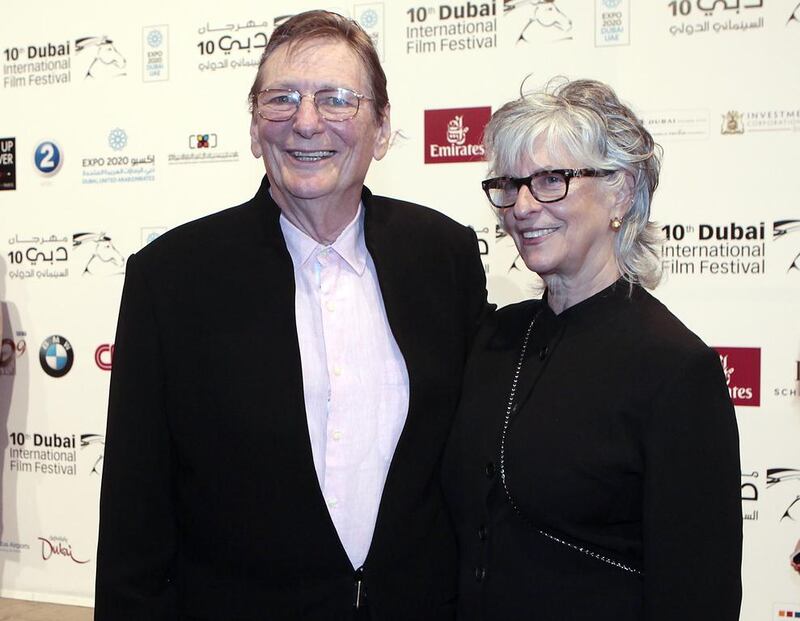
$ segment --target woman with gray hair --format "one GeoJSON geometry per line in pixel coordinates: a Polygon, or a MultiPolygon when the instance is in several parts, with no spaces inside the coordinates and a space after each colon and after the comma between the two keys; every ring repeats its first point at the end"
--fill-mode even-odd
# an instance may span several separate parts
{"type": "Polygon", "coordinates": [[[648,621],[737,620],[739,615],[741,544],[740,470],[736,421],[718,356],[647,291],[659,282],[658,231],[649,215],[660,167],[660,149],[643,125],[607,85],[589,79],[558,83],[509,103],[495,113],[484,133],[493,176],[482,185],[527,266],[545,281],[544,297],[505,307],[483,325],[468,363],[461,403],[443,460],[445,491],[458,534],[460,553],[460,619],[498,619],[648,621]]]}

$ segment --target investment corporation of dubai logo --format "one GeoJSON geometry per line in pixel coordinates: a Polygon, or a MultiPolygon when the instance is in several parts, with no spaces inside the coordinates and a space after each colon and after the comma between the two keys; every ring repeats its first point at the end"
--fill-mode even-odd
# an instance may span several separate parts
{"type": "Polygon", "coordinates": [[[45,373],[50,376],[56,378],[62,377],[68,373],[72,367],[74,360],[74,352],[71,344],[65,337],[58,335],[51,335],[42,342],[39,352],[39,358],[41,366],[45,373]]]}
{"type": "Polygon", "coordinates": [[[745,406],[760,406],[761,369],[761,348],[723,347],[713,347],[719,355],[731,399],[734,405],[745,406]]]}
{"type": "Polygon", "coordinates": [[[722,119],[721,134],[744,134],[744,129],[742,115],[739,111],[732,110],[722,115],[722,119]]]}
{"type": "Polygon", "coordinates": [[[44,140],[35,146],[33,159],[34,165],[38,173],[43,176],[48,177],[56,175],[59,171],[63,163],[63,154],[62,150],[58,144],[51,140],[44,140]]]}
{"type": "Polygon", "coordinates": [[[425,124],[425,149],[424,160],[426,164],[483,161],[485,157],[485,151],[482,142],[484,128],[491,116],[491,107],[483,107],[431,110],[426,110],[424,114],[425,124]]]}
{"type": "Polygon", "coordinates": [[[0,138],[0,191],[5,190],[16,190],[16,162],[15,153],[16,139],[12,137],[0,138]]]}

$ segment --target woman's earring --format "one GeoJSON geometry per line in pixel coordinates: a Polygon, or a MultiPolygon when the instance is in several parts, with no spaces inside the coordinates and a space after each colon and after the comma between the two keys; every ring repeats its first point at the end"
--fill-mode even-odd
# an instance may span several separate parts
{"type": "Polygon", "coordinates": [[[619,231],[621,227],[624,220],[625,219],[621,218],[614,216],[610,221],[610,228],[615,232],[619,231]]]}

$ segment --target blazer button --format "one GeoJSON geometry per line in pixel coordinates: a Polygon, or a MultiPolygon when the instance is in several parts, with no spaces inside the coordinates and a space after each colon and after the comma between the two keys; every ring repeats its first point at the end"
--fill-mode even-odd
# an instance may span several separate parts
{"type": "Polygon", "coordinates": [[[550,347],[546,346],[540,350],[539,354],[539,358],[540,360],[544,360],[547,356],[549,353],[549,348],[550,347]]]}
{"type": "Polygon", "coordinates": [[[488,530],[486,526],[484,525],[480,525],[478,529],[478,536],[481,541],[485,541],[487,538],[488,534],[488,530]]]}
{"type": "Polygon", "coordinates": [[[489,461],[485,466],[485,474],[487,478],[491,479],[494,477],[495,473],[495,466],[493,462],[489,461]]]}
{"type": "Polygon", "coordinates": [[[476,567],[474,571],[474,574],[477,582],[481,582],[485,580],[486,574],[486,568],[484,567],[476,567]]]}

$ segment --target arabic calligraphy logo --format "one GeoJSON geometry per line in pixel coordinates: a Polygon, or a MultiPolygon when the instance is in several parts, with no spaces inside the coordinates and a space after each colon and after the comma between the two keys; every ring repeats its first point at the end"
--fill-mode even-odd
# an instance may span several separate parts
{"type": "Polygon", "coordinates": [[[721,129],[721,134],[744,134],[744,128],[742,114],[737,111],[728,111],[726,114],[722,115],[723,119],[721,129]]]}
{"type": "Polygon", "coordinates": [[[37,145],[34,151],[34,164],[38,172],[44,176],[53,176],[59,172],[63,162],[63,158],[61,148],[53,141],[43,141],[37,145]]]}
{"type": "Polygon", "coordinates": [[[555,33],[547,36],[551,40],[562,40],[571,39],[572,35],[560,36],[561,33],[568,34],[572,29],[572,20],[557,7],[556,0],[504,0],[503,11],[505,17],[516,18],[522,25],[516,42],[528,42],[539,34],[546,32],[555,33]]]}
{"type": "Polygon", "coordinates": [[[147,42],[150,47],[155,48],[159,47],[163,42],[163,36],[160,30],[153,29],[148,33],[146,38],[147,42]]]}
{"type": "MultiPolygon", "coordinates": [[[[773,222],[773,240],[779,239],[790,233],[800,232],[800,220],[794,219],[789,220],[779,220],[773,222]]],[[[795,270],[800,272],[800,251],[792,259],[787,268],[787,273],[791,272],[795,270]]]]}
{"type": "Polygon", "coordinates": [[[94,56],[90,63],[84,78],[97,78],[102,79],[125,76],[126,59],[119,53],[111,39],[104,35],[102,36],[94,36],[77,39],[75,43],[75,49],[77,53],[85,53],[90,57],[93,51],[94,56]]]}
{"type": "Polygon", "coordinates": [[[463,125],[463,115],[457,115],[447,123],[447,139],[450,144],[455,145],[463,145],[466,140],[466,136],[470,128],[463,125]]]}
{"type": "Polygon", "coordinates": [[[74,352],[72,346],[68,340],[62,336],[58,335],[51,335],[43,341],[39,351],[39,356],[40,364],[45,373],[52,377],[58,378],[62,377],[68,373],[72,367],[74,360],[74,352]]]}
{"type": "Polygon", "coordinates": [[[108,143],[111,148],[116,151],[120,151],[126,147],[128,139],[127,134],[122,128],[115,128],[110,131],[108,135],[108,143]]]}
{"type": "Polygon", "coordinates": [[[83,275],[93,275],[106,276],[124,274],[125,258],[115,247],[110,237],[104,233],[85,232],[73,234],[73,256],[77,256],[77,261],[84,264],[83,275]]]}

